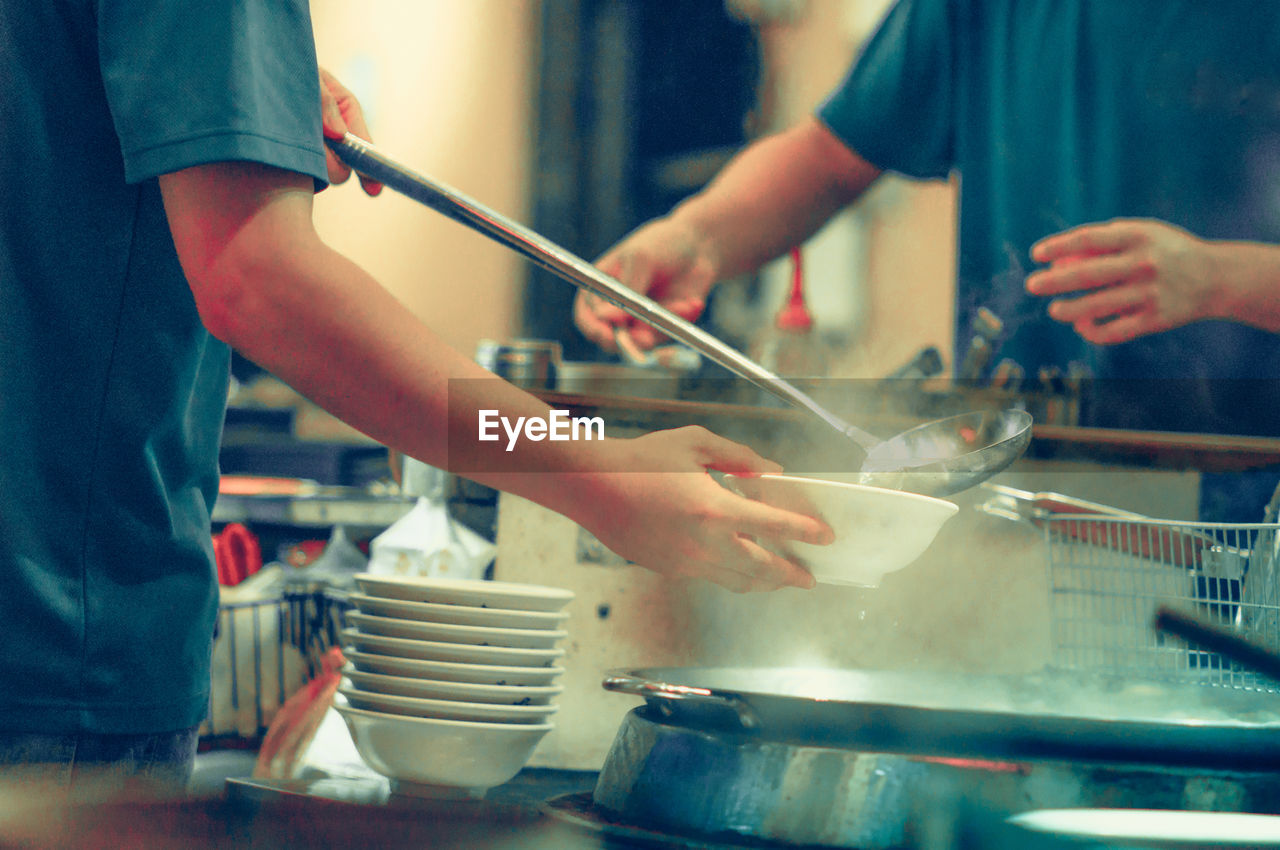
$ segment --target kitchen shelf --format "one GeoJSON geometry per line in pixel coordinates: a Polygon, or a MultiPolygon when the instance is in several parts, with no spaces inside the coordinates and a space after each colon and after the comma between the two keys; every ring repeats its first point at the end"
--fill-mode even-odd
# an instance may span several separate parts
{"type": "Polygon", "coordinates": [[[361,530],[381,530],[393,524],[406,514],[415,504],[415,498],[396,496],[372,496],[354,488],[333,488],[316,494],[298,495],[236,495],[224,494],[219,496],[211,520],[216,524],[234,522],[246,524],[263,524],[310,528],[327,528],[340,525],[357,532],[361,530]]]}
{"type": "MultiPolygon", "coordinates": [[[[1125,430],[1035,423],[1027,457],[1042,459],[1074,460],[1169,469],[1193,469],[1203,472],[1233,472],[1280,464],[1280,439],[1235,435],[1125,430]]],[[[811,415],[792,408],[718,402],[640,398],[541,391],[535,394],[553,407],[567,409],[575,416],[601,416],[610,426],[651,430],[697,424],[739,440],[742,432],[752,432],[768,440],[811,421],[811,415]]],[[[878,416],[859,424],[878,434],[895,433],[921,420],[897,416],[878,416]]]]}

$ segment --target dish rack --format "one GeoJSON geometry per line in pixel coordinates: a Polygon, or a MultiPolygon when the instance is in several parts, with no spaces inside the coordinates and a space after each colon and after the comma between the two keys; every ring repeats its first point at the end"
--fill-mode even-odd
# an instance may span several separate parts
{"type": "Polygon", "coordinates": [[[278,597],[221,603],[219,610],[217,635],[213,646],[209,714],[199,730],[202,746],[232,747],[239,743],[256,744],[266,732],[274,716],[287,699],[321,671],[321,659],[327,649],[336,644],[347,605],[346,594],[323,588],[288,588],[278,597]]]}
{"type": "Polygon", "coordinates": [[[1052,667],[1062,669],[1273,692],[1280,690],[1280,683],[1213,652],[1200,650],[1154,628],[1155,613],[1163,606],[1184,612],[1280,652],[1279,523],[1196,523],[1152,518],[1053,493],[1031,493],[997,485],[986,486],[996,497],[982,507],[989,513],[1032,522],[1042,529],[1046,543],[1052,667]]]}

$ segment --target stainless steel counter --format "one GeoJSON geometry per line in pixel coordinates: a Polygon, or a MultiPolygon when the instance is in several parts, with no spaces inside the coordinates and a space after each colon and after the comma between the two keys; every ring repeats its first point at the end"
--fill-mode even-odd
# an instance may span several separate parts
{"type": "Polygon", "coordinates": [[[532,771],[495,790],[484,800],[427,799],[389,794],[385,781],[337,777],[295,781],[231,779],[221,796],[161,801],[114,801],[72,804],[47,793],[39,798],[7,793],[0,809],[0,848],[181,848],[185,850],[244,850],[248,848],[393,848],[438,848],[442,850],[589,850],[611,846],[596,835],[544,814],[539,807],[546,797],[592,788],[595,774],[532,771]]]}
{"type": "MultiPolygon", "coordinates": [[[[682,835],[614,819],[592,804],[595,772],[527,769],[509,783],[491,790],[484,800],[429,799],[391,794],[385,781],[339,777],[286,780],[230,779],[221,796],[167,801],[121,801],[71,805],[50,796],[38,798],[9,793],[0,807],[0,848],[170,848],[186,850],[369,848],[455,850],[622,850],[626,848],[717,850],[804,847],[727,834],[682,835]]],[[[902,847],[906,850],[1070,850],[1083,846],[1074,839],[1036,833],[1005,823],[1001,816],[969,801],[947,809],[944,817],[933,817],[931,829],[913,831],[902,847]]],[[[1208,850],[1213,844],[1178,843],[1183,850],[1208,850]]],[[[1132,844],[1092,842],[1087,845],[1098,850],[1132,844]]]]}
{"type": "Polygon", "coordinates": [[[259,494],[251,495],[223,494],[218,497],[212,519],[216,523],[266,524],[310,528],[330,528],[339,524],[351,529],[384,529],[399,520],[414,506],[415,499],[398,496],[377,496],[367,494],[357,488],[335,488],[322,488],[314,494],[259,494]]]}

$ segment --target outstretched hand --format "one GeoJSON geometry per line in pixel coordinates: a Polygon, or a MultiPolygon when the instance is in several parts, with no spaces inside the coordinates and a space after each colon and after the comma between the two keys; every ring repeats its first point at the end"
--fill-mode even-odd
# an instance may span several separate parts
{"type": "MultiPolygon", "coordinates": [[[[704,307],[707,294],[714,281],[714,276],[693,235],[670,219],[659,219],[642,227],[616,245],[597,261],[599,269],[634,290],[655,300],[674,313],[689,321],[697,319],[704,307]]],[[[574,317],[580,331],[604,350],[615,351],[615,328],[630,327],[632,340],[642,349],[650,349],[665,338],[657,331],[644,323],[633,323],[629,315],[617,307],[590,293],[580,292],[575,300],[574,317]]]]}
{"type": "Polygon", "coordinates": [[[1025,287],[1032,295],[1055,296],[1048,307],[1050,317],[1073,326],[1084,339],[1096,344],[1119,344],[1147,334],[1165,331],[1215,315],[1219,274],[1214,245],[1164,221],[1144,219],[1120,219],[1079,226],[1043,239],[1032,246],[1032,260],[1050,265],[1028,276],[1025,287]]]}

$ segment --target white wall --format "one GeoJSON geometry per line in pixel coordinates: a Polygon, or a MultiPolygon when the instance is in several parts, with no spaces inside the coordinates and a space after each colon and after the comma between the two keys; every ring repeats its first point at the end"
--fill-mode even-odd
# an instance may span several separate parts
{"type": "MultiPolygon", "coordinates": [[[[536,0],[313,0],[311,5],[320,62],[357,94],[366,108],[373,140],[389,155],[515,219],[527,221],[529,184],[531,81],[536,0]]],[[[322,193],[316,201],[316,223],[324,239],[362,265],[452,345],[471,355],[479,338],[512,336],[519,320],[520,292],[526,271],[517,256],[436,213],[388,191],[376,199],[367,199],[353,181],[322,193]]]]}
{"type": "MultiPolygon", "coordinates": [[[[847,322],[840,348],[831,358],[830,375],[837,377],[879,377],[905,362],[925,345],[937,345],[949,359],[954,309],[955,195],[953,186],[939,182],[923,183],[885,175],[867,196],[816,236],[804,249],[810,302],[818,328],[834,317],[847,322]]],[[[863,41],[871,34],[891,4],[891,0],[797,0],[799,15],[766,33],[767,52],[775,66],[775,113],[770,123],[777,130],[810,114],[844,75],[863,41]]],[[[779,303],[786,269],[775,286],[779,303]]]]}

